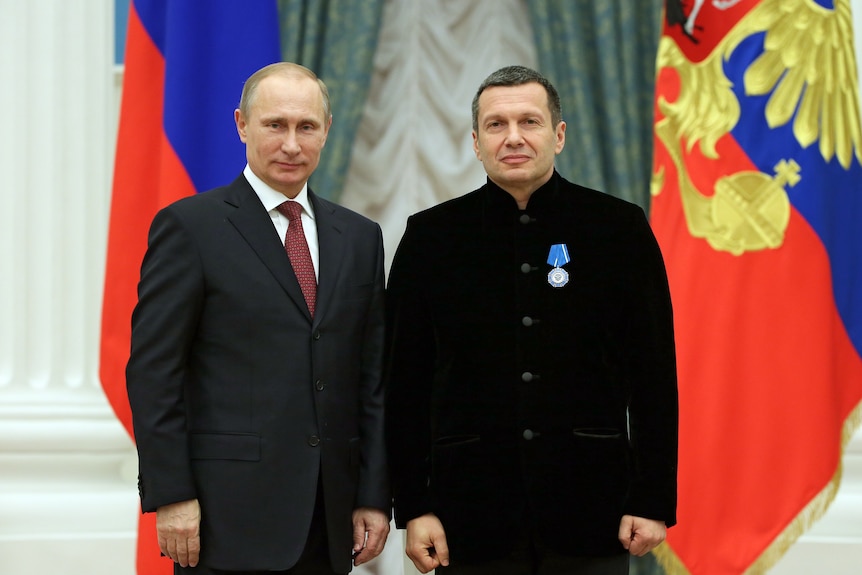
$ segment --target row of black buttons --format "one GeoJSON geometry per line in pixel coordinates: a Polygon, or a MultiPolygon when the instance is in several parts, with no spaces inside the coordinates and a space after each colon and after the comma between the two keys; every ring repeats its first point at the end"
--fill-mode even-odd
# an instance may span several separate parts
{"type": "MultiPolygon", "coordinates": [[[[312,447],[317,447],[320,443],[320,438],[316,435],[310,435],[307,440],[307,444],[312,447]]],[[[317,378],[314,385],[317,391],[322,391],[325,389],[325,385],[323,381],[317,378]]],[[[313,340],[316,341],[320,340],[321,336],[320,331],[315,331],[312,335],[313,340]]]]}
{"type": "MultiPolygon", "coordinates": [[[[521,373],[521,380],[526,383],[540,380],[540,375],[528,371],[521,373]]],[[[526,428],[522,433],[523,440],[529,441],[540,436],[540,433],[526,428]]],[[[532,327],[539,323],[539,320],[528,316],[523,316],[521,322],[524,327],[532,327]]],[[[522,274],[528,274],[539,269],[527,263],[523,263],[520,268],[522,274]]],[[[522,214],[519,219],[520,223],[525,225],[536,221],[527,214],[522,214]]]]}

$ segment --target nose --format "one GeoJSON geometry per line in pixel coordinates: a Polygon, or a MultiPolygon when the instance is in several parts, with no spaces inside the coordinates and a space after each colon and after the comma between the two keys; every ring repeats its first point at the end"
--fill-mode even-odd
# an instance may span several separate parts
{"type": "Polygon", "coordinates": [[[301,148],[298,142],[295,130],[286,130],[282,143],[282,149],[285,153],[290,154],[296,154],[300,152],[301,148]]]}
{"type": "Polygon", "coordinates": [[[518,147],[522,145],[524,141],[519,125],[515,123],[510,125],[507,131],[506,136],[506,145],[512,147],[518,147]]]}

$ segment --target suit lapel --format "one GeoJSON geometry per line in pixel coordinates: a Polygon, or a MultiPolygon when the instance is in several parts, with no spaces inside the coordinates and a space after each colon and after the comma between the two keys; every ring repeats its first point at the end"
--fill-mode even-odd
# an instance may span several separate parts
{"type": "Polygon", "coordinates": [[[319,325],[330,308],[336,287],[341,278],[339,277],[342,266],[342,260],[344,255],[346,223],[337,216],[333,205],[320,199],[309,190],[309,197],[314,208],[318,234],[319,256],[318,284],[314,325],[319,325]]]}
{"type": "Polygon", "coordinates": [[[227,218],[247,242],[301,311],[311,320],[305,300],[282,243],[278,241],[271,219],[252,188],[244,177],[240,176],[229,187],[225,202],[233,208],[228,214],[227,218]]]}

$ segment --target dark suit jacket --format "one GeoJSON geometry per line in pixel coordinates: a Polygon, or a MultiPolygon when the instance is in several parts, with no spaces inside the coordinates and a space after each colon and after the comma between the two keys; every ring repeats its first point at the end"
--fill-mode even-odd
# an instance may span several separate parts
{"type": "Polygon", "coordinates": [[[526,525],[533,528],[543,542],[562,554],[605,555],[624,551],[617,538],[621,515],[630,514],[675,523],[677,430],[677,394],[671,305],[661,253],[640,207],[567,182],[557,174],[531,196],[526,211],[521,212],[512,196],[493,184],[410,217],[391,269],[387,298],[387,432],[397,525],[430,511],[441,518],[453,562],[492,559],[507,553],[526,525]],[[554,288],[548,282],[550,246],[565,243],[571,258],[568,285],[554,288]]]}
{"type": "Polygon", "coordinates": [[[140,495],[145,513],[165,504],[198,497],[202,507],[201,564],[228,570],[284,570],[294,565],[303,550],[321,472],[333,569],[346,573],[351,567],[352,532],[351,513],[356,506],[390,509],[383,437],[381,366],[383,342],[383,243],[378,224],[309,193],[315,212],[320,248],[317,306],[313,322],[281,241],[268,214],[242,175],[229,185],[179,201],[159,212],[151,227],[148,249],[142,265],[138,304],[133,315],[132,348],[126,374],[140,464],[140,495]]]}

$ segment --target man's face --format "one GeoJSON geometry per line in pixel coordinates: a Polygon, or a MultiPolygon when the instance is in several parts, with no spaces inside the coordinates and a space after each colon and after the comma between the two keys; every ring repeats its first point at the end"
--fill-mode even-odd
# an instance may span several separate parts
{"type": "Polygon", "coordinates": [[[295,197],[318,165],[321,151],[324,146],[332,118],[325,118],[321,91],[317,83],[312,79],[302,76],[289,76],[275,74],[260,81],[246,117],[237,109],[234,113],[239,137],[246,145],[247,160],[252,171],[272,188],[290,198],[295,197]]]}
{"type": "Polygon", "coordinates": [[[496,86],[485,89],[479,97],[478,118],[478,132],[473,132],[473,149],[491,180],[505,190],[512,192],[530,193],[549,180],[553,172],[555,155],[563,149],[565,138],[565,122],[553,127],[546,90],[539,83],[529,83],[517,86],[496,86]]]}

